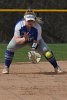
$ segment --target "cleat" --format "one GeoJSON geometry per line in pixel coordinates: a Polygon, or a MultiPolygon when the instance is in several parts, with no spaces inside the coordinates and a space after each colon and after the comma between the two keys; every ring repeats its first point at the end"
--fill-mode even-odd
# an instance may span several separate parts
{"type": "Polygon", "coordinates": [[[56,68],[55,69],[55,73],[59,74],[62,73],[63,73],[63,72],[59,66],[56,68]]]}
{"type": "Polygon", "coordinates": [[[9,68],[5,67],[4,68],[2,72],[4,74],[9,74],[9,68]]]}

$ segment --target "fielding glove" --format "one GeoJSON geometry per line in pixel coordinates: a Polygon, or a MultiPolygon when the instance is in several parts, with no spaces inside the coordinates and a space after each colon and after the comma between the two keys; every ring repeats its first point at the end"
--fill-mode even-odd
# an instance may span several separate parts
{"type": "Polygon", "coordinates": [[[34,63],[39,63],[41,59],[41,56],[38,52],[34,51],[29,51],[28,54],[29,60],[33,61],[31,62],[34,63]]]}

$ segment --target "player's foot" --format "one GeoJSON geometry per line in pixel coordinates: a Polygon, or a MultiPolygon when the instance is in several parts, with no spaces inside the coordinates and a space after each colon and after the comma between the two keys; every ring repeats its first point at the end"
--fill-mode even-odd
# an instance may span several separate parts
{"type": "Polygon", "coordinates": [[[3,71],[1,72],[4,74],[9,74],[9,68],[8,67],[4,67],[3,71]]]}
{"type": "Polygon", "coordinates": [[[55,73],[59,74],[62,73],[63,73],[63,72],[59,66],[56,68],[55,69],[55,73]]]}

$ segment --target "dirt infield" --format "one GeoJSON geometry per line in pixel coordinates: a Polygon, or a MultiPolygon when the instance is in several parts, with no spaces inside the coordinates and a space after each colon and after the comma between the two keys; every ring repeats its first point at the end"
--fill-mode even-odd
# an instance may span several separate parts
{"type": "Polygon", "coordinates": [[[3,64],[0,64],[0,96],[0,100],[67,100],[67,61],[60,61],[58,62],[61,67],[65,72],[66,73],[60,74],[55,75],[57,74],[55,74],[52,66],[47,62],[41,62],[38,64],[24,63],[20,63],[12,64],[10,70],[10,74],[6,75],[8,74],[5,75],[1,73],[2,72],[3,64]]]}

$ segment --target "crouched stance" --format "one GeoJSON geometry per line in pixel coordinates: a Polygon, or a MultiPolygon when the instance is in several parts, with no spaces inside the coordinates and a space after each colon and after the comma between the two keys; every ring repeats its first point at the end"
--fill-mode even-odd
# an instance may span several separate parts
{"type": "Polygon", "coordinates": [[[41,35],[42,31],[41,27],[38,22],[37,22],[35,13],[31,11],[27,11],[24,15],[24,19],[21,20],[16,24],[13,38],[12,38],[7,47],[7,49],[5,53],[5,59],[4,68],[2,72],[2,73],[7,74],[9,73],[10,64],[12,63],[12,58],[13,60],[15,50],[19,49],[27,44],[32,44],[31,47],[32,54],[36,49],[37,48],[45,57],[52,65],[56,73],[60,73],[62,72],[59,66],[58,65],[53,53],[44,41],[41,35]]]}

